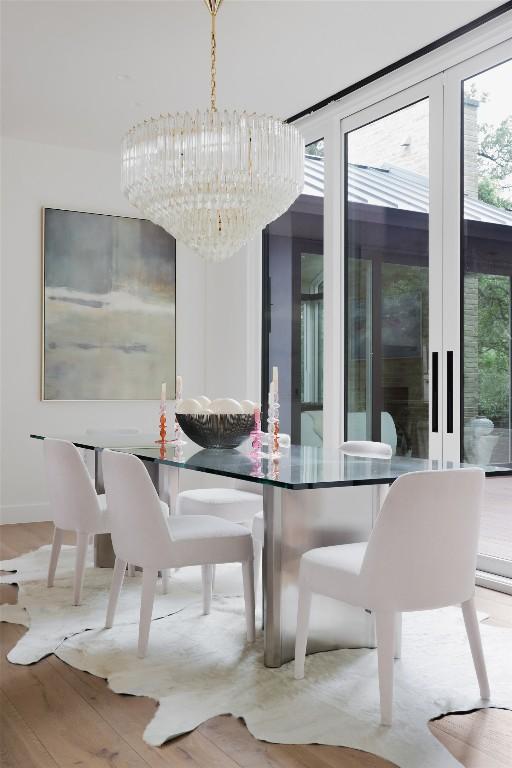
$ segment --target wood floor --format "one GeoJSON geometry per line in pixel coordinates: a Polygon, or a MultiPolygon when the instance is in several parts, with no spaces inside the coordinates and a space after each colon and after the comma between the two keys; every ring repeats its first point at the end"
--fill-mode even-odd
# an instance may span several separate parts
{"type": "MultiPolygon", "coordinates": [[[[67,666],[53,655],[32,666],[10,665],[4,656],[26,629],[20,626],[0,624],[1,657],[0,666],[0,714],[1,724],[0,763],[5,768],[70,768],[75,765],[90,768],[163,768],[168,765],[177,768],[386,768],[393,764],[366,753],[343,748],[320,746],[273,745],[255,740],[241,721],[228,716],[218,717],[205,723],[192,733],[177,739],[161,748],[149,747],[142,739],[142,734],[157,705],[151,699],[113,694],[103,680],[67,666]]],[[[512,711],[486,710],[468,715],[449,716],[431,725],[432,731],[466,768],[509,768],[512,764],[512,711]]],[[[0,558],[9,558],[51,542],[51,526],[46,523],[1,526],[0,558]]],[[[479,607],[488,612],[496,623],[512,627],[512,597],[479,588],[478,593],[479,607]]],[[[0,602],[16,602],[16,587],[0,586],[0,602]]]]}

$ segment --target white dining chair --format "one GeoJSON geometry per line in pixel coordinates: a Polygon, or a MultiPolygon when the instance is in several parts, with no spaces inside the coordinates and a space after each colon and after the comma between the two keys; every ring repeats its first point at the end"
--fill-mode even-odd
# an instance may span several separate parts
{"type": "MultiPolygon", "coordinates": [[[[376,459],[384,461],[389,461],[393,456],[393,449],[391,445],[384,442],[361,440],[351,440],[343,442],[340,446],[340,451],[346,455],[361,458],[376,459]]],[[[381,507],[389,489],[389,484],[379,484],[376,486],[377,492],[377,497],[375,505],[377,512],[381,507]]]]}
{"type": "Polygon", "coordinates": [[[53,586],[57,564],[65,531],[76,531],[76,557],[74,581],[73,605],[80,605],[88,545],[91,535],[110,532],[110,524],[105,495],[97,495],[91,478],[77,448],[70,442],[58,439],[46,438],[43,443],[48,490],[53,520],[55,526],[47,580],[48,588],[53,586]]]}
{"type": "MultiPolygon", "coordinates": [[[[178,494],[176,501],[176,515],[209,515],[242,525],[251,529],[255,515],[263,509],[262,491],[258,492],[249,491],[239,488],[219,487],[221,488],[200,488],[183,491],[178,494]]],[[[212,589],[214,589],[215,581],[215,569],[213,565],[212,576],[212,589]]]]}
{"type": "MultiPolygon", "coordinates": [[[[255,515],[262,511],[262,490],[258,485],[256,491],[249,491],[245,489],[224,487],[220,488],[200,488],[183,491],[178,494],[176,504],[176,513],[190,515],[211,515],[251,527],[255,515]]],[[[284,433],[279,435],[279,444],[283,449],[290,447],[290,436],[284,433]]],[[[264,443],[267,436],[264,432],[264,443]]]]}
{"type": "Polygon", "coordinates": [[[158,571],[195,565],[202,565],[203,593],[203,613],[209,614],[212,594],[212,565],[216,564],[238,562],[242,563],[247,636],[249,643],[255,640],[255,621],[252,536],[250,531],[235,523],[212,516],[173,515],[167,518],[163,515],[155,488],[143,463],[134,455],[105,450],[103,454],[103,469],[105,486],[111,517],[111,531],[113,547],[116,557],[106,619],[106,629],[112,626],[127,562],[143,568],[139,630],[138,655],[142,658],[146,655],[158,571]]]}
{"type": "Polygon", "coordinates": [[[318,548],[305,553],[301,559],[299,575],[299,597],[295,654],[295,678],[303,677],[312,594],[321,594],[349,604],[373,610],[376,618],[381,717],[382,725],[392,725],[393,657],[400,654],[401,634],[401,613],[434,609],[460,603],[482,698],[489,699],[490,693],[474,600],[476,560],[485,472],[477,468],[416,472],[402,475],[391,486],[368,542],[318,548]]]}
{"type": "MultiPolygon", "coordinates": [[[[85,433],[88,438],[103,441],[107,438],[115,440],[123,439],[136,441],[137,436],[142,432],[136,428],[113,428],[109,429],[93,427],[86,429],[85,433]]],[[[89,473],[95,482],[96,479],[96,471],[95,450],[79,449],[89,473]]],[[[164,591],[166,592],[170,574],[164,573],[162,577],[164,584],[164,591]]],[[[136,575],[134,566],[129,564],[127,570],[129,576],[133,577],[136,575]]]]}
{"type": "MultiPolygon", "coordinates": [[[[103,441],[107,438],[116,440],[123,439],[136,441],[139,434],[140,436],[140,430],[136,428],[117,428],[109,429],[92,427],[86,429],[85,434],[89,439],[103,441]]],[[[94,481],[95,477],[96,469],[95,462],[95,451],[88,449],[79,449],[88,470],[94,481]]]]}
{"type": "Polygon", "coordinates": [[[390,460],[393,455],[392,447],[388,443],[362,440],[352,440],[343,442],[340,446],[340,450],[347,455],[359,457],[375,458],[385,460],[390,460]]]}
{"type": "Polygon", "coordinates": [[[237,488],[226,488],[200,488],[183,491],[178,494],[176,502],[176,515],[207,515],[217,517],[236,523],[250,525],[256,513],[262,509],[262,494],[237,488]]]}
{"type": "MultiPolygon", "coordinates": [[[[341,444],[340,449],[348,455],[389,460],[392,456],[392,449],[390,445],[381,442],[363,441],[348,441],[341,444]]],[[[254,566],[255,590],[257,591],[260,579],[261,564],[264,541],[264,520],[263,511],[258,511],[253,519],[252,529],[254,552],[254,566]]],[[[381,489],[381,497],[383,499],[385,491],[381,489]]],[[[387,489],[387,485],[382,487],[387,489]]]]}

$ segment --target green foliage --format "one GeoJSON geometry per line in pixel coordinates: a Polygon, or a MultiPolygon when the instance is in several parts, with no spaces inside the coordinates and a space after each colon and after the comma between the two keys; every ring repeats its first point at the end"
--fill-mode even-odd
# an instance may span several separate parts
{"type": "Polygon", "coordinates": [[[478,199],[493,206],[505,209],[510,209],[512,206],[512,202],[506,198],[501,196],[500,193],[501,189],[497,181],[488,177],[480,179],[478,186],[478,199]]]}
{"type": "Polygon", "coordinates": [[[510,347],[511,343],[510,332],[510,305],[511,299],[509,278],[504,276],[480,275],[478,279],[478,332],[479,412],[494,421],[496,426],[507,426],[510,403],[510,347]]]}
{"type": "Polygon", "coordinates": [[[479,181],[478,194],[480,199],[494,206],[512,210],[512,116],[509,116],[495,128],[486,124],[479,126],[480,137],[478,155],[479,181]]]}
{"type": "Polygon", "coordinates": [[[324,157],[324,141],[325,140],[321,139],[317,141],[306,146],[306,155],[318,157],[324,157]]]}

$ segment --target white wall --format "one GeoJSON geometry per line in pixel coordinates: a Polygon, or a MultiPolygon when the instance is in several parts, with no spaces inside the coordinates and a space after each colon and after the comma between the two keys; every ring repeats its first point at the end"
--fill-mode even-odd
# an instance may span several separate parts
{"type": "Polygon", "coordinates": [[[261,388],[261,280],[262,269],[261,236],[230,258],[220,263],[209,263],[206,268],[206,316],[207,320],[205,357],[206,365],[206,389],[209,397],[232,397],[239,400],[248,399],[259,401],[261,388]]]}
{"type": "MultiPolygon", "coordinates": [[[[155,424],[158,402],[40,402],[41,345],[41,210],[42,206],[134,216],[137,212],[123,199],[119,184],[119,161],[118,156],[3,138],[2,144],[1,321],[1,510],[3,523],[48,519],[41,444],[28,438],[31,432],[60,434],[79,433],[92,425],[104,428],[130,426],[147,432],[155,424]]],[[[245,357],[247,282],[245,275],[246,255],[241,254],[220,267],[207,266],[196,256],[178,243],[177,252],[177,371],[183,376],[186,394],[246,396],[248,366],[245,357]]],[[[205,477],[194,473],[193,477],[203,484],[205,477]]]]}

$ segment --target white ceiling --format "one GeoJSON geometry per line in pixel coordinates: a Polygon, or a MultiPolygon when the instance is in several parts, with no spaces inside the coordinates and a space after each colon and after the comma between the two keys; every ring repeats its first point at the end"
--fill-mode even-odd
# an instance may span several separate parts
{"type": "MultiPolygon", "coordinates": [[[[209,106],[209,17],[202,0],[76,0],[38,1],[2,0],[2,134],[45,143],[116,152],[123,132],[141,119],[165,112],[190,110],[209,106]]],[[[283,117],[291,115],[496,7],[501,2],[474,0],[372,0],[225,0],[218,18],[218,106],[242,108],[283,117]]]]}

